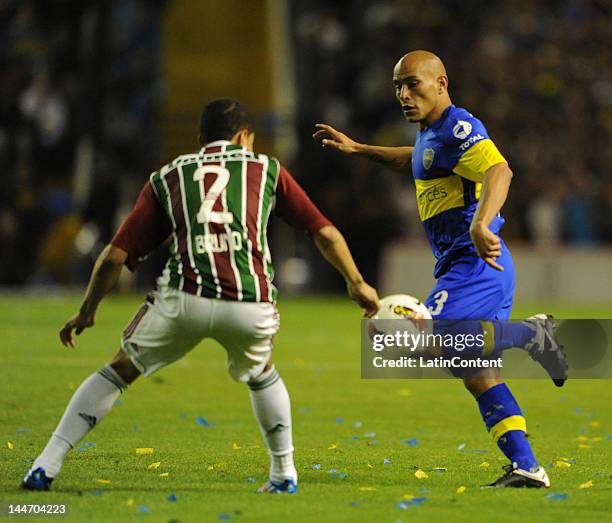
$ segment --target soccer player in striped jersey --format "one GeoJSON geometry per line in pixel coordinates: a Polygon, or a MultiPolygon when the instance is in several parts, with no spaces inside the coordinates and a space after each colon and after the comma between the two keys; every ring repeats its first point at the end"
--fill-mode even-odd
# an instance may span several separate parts
{"type": "MultiPolygon", "coordinates": [[[[421,124],[414,147],[381,147],[358,143],[329,125],[319,124],[313,137],[326,146],[347,154],[362,156],[382,163],[402,173],[411,170],[415,182],[419,213],[436,259],[434,274],[437,282],[426,302],[434,320],[471,320],[460,324],[460,329],[473,328],[472,334],[485,334],[485,346],[470,352],[469,357],[498,354],[515,346],[526,350],[549,374],[558,387],[568,378],[564,352],[554,338],[554,324],[544,315],[538,315],[525,322],[508,323],[513,302],[514,272],[511,254],[498,234],[504,221],[499,212],[507,196],[512,173],[506,161],[488,135],[483,123],[466,110],[453,105],[448,93],[448,79],[442,60],[428,51],[413,51],[403,56],[394,67],[393,81],[397,98],[407,120],[421,124]]],[[[526,421],[517,402],[495,368],[461,375],[465,386],[474,396],[487,429],[510,462],[504,474],[489,486],[502,487],[549,487],[549,479],[543,467],[538,464],[526,436],[526,421]]],[[[433,323],[444,328],[452,322],[433,323]]]]}
{"type": "Polygon", "coordinates": [[[229,373],[236,381],[248,384],[253,409],[271,458],[269,479],[259,492],[294,493],[297,489],[297,472],[294,466],[289,392],[271,361],[272,340],[280,325],[267,234],[268,223],[273,212],[296,227],[309,233],[323,257],[339,271],[346,281],[348,294],[371,316],[378,310],[378,293],[364,281],[353,260],[343,236],[319,210],[277,159],[253,152],[254,135],[250,118],[240,101],[221,98],[206,105],[200,123],[201,149],[197,153],[182,155],[150,176],[127,219],[97,260],[81,308],[59,331],[63,345],[73,347],[73,336],[94,325],[95,314],[103,297],[114,287],[125,264],[132,272],[151,251],[166,242],[172,251],[156,287],[124,331],[120,349],[113,361],[86,379],[75,392],[61,420],[42,453],[36,459],[21,485],[29,490],[48,490],[67,454],[109,411],[117,398],[140,374],[147,376],[185,355],[204,338],[216,339],[227,351],[229,373]]]}

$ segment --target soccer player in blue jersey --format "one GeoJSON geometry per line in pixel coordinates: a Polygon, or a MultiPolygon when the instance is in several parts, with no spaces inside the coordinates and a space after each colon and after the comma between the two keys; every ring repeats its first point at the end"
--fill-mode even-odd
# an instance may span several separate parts
{"type": "MultiPolygon", "coordinates": [[[[426,301],[434,320],[479,320],[467,322],[484,331],[493,331],[491,351],[496,354],[513,347],[523,348],[545,368],[557,386],[562,386],[567,376],[565,356],[554,335],[554,325],[546,315],[537,315],[525,322],[508,323],[512,306],[515,281],[511,254],[498,234],[504,221],[499,213],[506,199],[512,176],[508,163],[491,140],[483,123],[466,110],[453,105],[448,92],[448,78],[442,61],[429,51],[413,51],[403,56],[392,70],[395,94],[408,121],[421,124],[415,145],[411,147],[382,147],[358,143],[329,125],[319,124],[313,137],[327,147],[380,162],[402,173],[412,170],[420,216],[436,259],[434,275],[438,281],[426,301]]],[[[527,438],[525,419],[515,398],[500,377],[498,369],[488,368],[461,376],[465,385],[475,398],[487,429],[510,462],[502,476],[490,485],[496,487],[550,487],[550,482],[544,468],[538,464],[527,438]]]]}

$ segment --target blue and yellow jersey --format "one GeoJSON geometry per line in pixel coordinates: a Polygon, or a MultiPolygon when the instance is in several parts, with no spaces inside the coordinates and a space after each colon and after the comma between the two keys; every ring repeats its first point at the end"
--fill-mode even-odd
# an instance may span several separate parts
{"type": "MultiPolygon", "coordinates": [[[[416,187],[417,202],[420,216],[437,262],[433,274],[437,279],[447,270],[450,263],[463,253],[474,249],[469,234],[470,225],[478,203],[484,173],[493,165],[506,161],[489,137],[483,123],[464,109],[451,105],[446,109],[441,118],[429,127],[418,132],[412,159],[412,171],[416,187]]],[[[496,235],[505,221],[499,214],[488,227],[496,235]]]]}

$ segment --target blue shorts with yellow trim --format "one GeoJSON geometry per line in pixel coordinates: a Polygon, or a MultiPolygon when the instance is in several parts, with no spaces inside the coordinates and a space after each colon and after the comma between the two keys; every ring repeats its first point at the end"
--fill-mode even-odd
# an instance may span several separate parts
{"type": "Polygon", "coordinates": [[[502,241],[502,255],[495,261],[504,267],[505,271],[497,271],[488,265],[474,253],[469,252],[452,262],[448,271],[439,278],[434,288],[425,302],[431,312],[433,319],[474,320],[490,321],[495,320],[508,320],[512,309],[515,280],[514,268],[511,253],[502,241]]]}

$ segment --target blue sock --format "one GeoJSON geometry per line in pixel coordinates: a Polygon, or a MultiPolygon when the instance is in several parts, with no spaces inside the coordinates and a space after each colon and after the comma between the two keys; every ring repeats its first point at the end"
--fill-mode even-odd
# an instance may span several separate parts
{"type": "Polygon", "coordinates": [[[434,333],[443,336],[452,336],[456,341],[454,345],[443,345],[443,355],[447,357],[460,356],[468,358],[481,356],[496,357],[504,350],[516,347],[523,347],[533,338],[534,329],[524,322],[496,321],[484,321],[468,320],[464,321],[448,320],[436,320],[433,324],[434,333]]]}
{"type": "Polygon", "coordinates": [[[483,326],[486,331],[488,324],[492,325],[495,343],[495,352],[500,352],[506,349],[516,347],[524,347],[534,336],[534,329],[524,322],[496,321],[494,322],[483,322],[483,326]]]}
{"type": "Polygon", "coordinates": [[[500,449],[510,461],[517,464],[518,468],[528,471],[537,467],[538,464],[526,436],[526,423],[518,404],[505,383],[501,383],[489,389],[477,398],[480,411],[488,431],[490,432],[500,449]]]}

